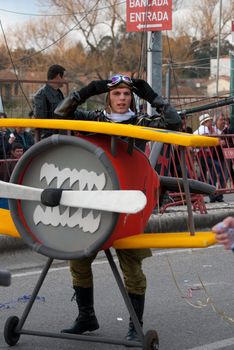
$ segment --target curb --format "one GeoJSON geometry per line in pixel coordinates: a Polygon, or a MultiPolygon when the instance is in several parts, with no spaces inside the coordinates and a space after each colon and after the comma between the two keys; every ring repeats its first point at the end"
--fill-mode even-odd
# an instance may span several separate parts
{"type": "MultiPolygon", "coordinates": [[[[176,214],[173,216],[163,216],[159,217],[153,213],[150,218],[150,219],[146,228],[146,232],[156,232],[160,233],[167,232],[173,232],[188,231],[188,215],[184,214],[180,215],[176,214]]],[[[223,210],[218,212],[214,212],[206,214],[194,214],[194,224],[196,232],[199,230],[204,231],[210,230],[214,225],[221,221],[228,216],[234,216],[234,210],[233,208],[230,210],[223,210]]]]}
{"type": "Polygon", "coordinates": [[[28,248],[28,245],[22,239],[10,237],[11,236],[0,235],[0,252],[3,253],[10,252],[10,251],[26,249],[28,248]]]}

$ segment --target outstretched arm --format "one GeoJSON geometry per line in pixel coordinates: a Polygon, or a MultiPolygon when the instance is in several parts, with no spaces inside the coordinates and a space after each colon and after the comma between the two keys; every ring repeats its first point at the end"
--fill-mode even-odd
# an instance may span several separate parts
{"type": "Polygon", "coordinates": [[[108,91],[108,85],[107,87],[108,80],[95,80],[97,81],[93,81],[86,86],[77,91],[70,93],[57,107],[54,112],[55,116],[59,117],[60,118],[72,117],[77,107],[85,102],[89,97],[100,94],[105,93],[108,91]]]}
{"type": "Polygon", "coordinates": [[[152,124],[151,126],[160,128],[162,127],[173,130],[179,130],[182,124],[181,119],[175,108],[168,103],[168,101],[161,96],[159,96],[145,80],[141,79],[132,79],[134,84],[133,91],[141,98],[145,100],[151,104],[151,106],[156,108],[156,111],[160,113],[161,117],[156,119],[154,125],[152,124]]]}

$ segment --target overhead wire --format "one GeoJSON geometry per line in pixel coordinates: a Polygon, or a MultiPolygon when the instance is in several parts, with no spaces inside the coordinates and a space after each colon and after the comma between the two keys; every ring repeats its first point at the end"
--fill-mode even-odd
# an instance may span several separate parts
{"type": "MultiPolygon", "coordinates": [[[[70,16],[71,14],[72,13],[55,14],[49,14],[45,13],[41,14],[37,13],[27,13],[14,11],[0,8],[0,11],[14,14],[27,16],[36,17],[55,17],[70,16]]],[[[104,6],[97,10],[101,10],[106,9],[111,7],[112,5],[110,6],[104,6]]],[[[120,5],[126,2],[126,0],[125,1],[121,1],[116,4],[116,5],[120,5]]],[[[83,13],[84,12],[81,12],[77,13],[73,13],[75,15],[82,15],[83,13]]]]}
{"type": "MultiPolygon", "coordinates": [[[[95,8],[97,4],[96,2],[95,5],[87,12],[85,14],[78,22],[57,39],[45,47],[27,56],[22,59],[15,60],[15,62],[14,63],[21,62],[26,59],[29,59],[35,56],[51,47],[56,44],[65,37],[76,28],[80,25],[80,24],[87,16],[89,14],[94,11],[104,10],[103,9],[109,8],[113,5],[108,6],[104,6],[99,8],[95,8]]],[[[148,43],[145,43],[146,39],[146,25],[145,28],[142,34],[140,45],[141,45],[140,52],[141,52],[139,61],[138,66],[138,76],[141,76],[143,73],[143,64],[144,60],[148,59],[143,55],[147,55],[147,51],[150,51],[150,46],[148,49],[148,43]],[[146,45],[146,49],[145,51],[145,47],[146,45]]],[[[172,57],[169,40],[168,41],[168,36],[167,34],[167,38],[170,56],[170,60],[172,63],[171,67],[173,68],[173,77],[175,82],[176,82],[175,71],[175,69],[181,69],[184,67],[179,67],[179,65],[186,64],[199,61],[199,60],[195,61],[194,60],[181,62],[173,62],[172,57]]],[[[127,1],[119,1],[118,5],[123,3],[127,1]]],[[[177,84],[176,83],[177,95],[179,96],[177,84]]],[[[11,59],[12,66],[13,66],[13,61],[11,56],[9,55],[11,59]]],[[[10,52],[9,49],[8,44],[7,47],[8,53],[10,52]]],[[[6,38],[4,34],[4,39],[6,43],[6,38]]],[[[205,60],[200,58],[200,61],[205,60]]],[[[22,13],[17,13],[20,14],[24,14],[22,13]]],[[[30,15],[34,15],[32,14],[27,14],[30,15]]],[[[151,35],[152,37],[152,33],[151,31],[151,35]]],[[[196,68],[195,65],[194,68],[196,68]]],[[[147,17],[146,15],[145,18],[147,17]]],[[[2,23],[1,26],[2,28],[2,23]]]]}
{"type": "MultiPolygon", "coordinates": [[[[22,85],[18,76],[17,71],[15,64],[15,62],[16,62],[20,60],[22,63],[22,59],[16,60],[15,61],[14,63],[9,46],[7,40],[2,24],[1,20],[0,19],[0,24],[4,39],[4,40],[6,47],[11,63],[13,69],[15,74],[16,79],[19,85],[21,91],[31,111],[32,109],[32,108],[31,104],[24,91],[22,85]]],[[[90,11],[88,11],[84,17],[74,26],[67,32],[61,37],[48,46],[42,50],[26,57],[24,57],[24,59],[28,59],[32,57],[50,47],[59,41],[64,37],[77,26],[81,23],[81,21],[85,19],[90,12],[96,7],[97,3],[97,1],[93,7],[92,7],[90,11]]]]}
{"type": "MultiPolygon", "coordinates": [[[[113,7],[113,5],[107,6],[105,6],[95,9],[96,5],[97,7],[98,0],[97,1],[95,4],[89,11],[85,12],[84,11],[84,16],[73,26],[66,31],[65,33],[55,40],[50,44],[40,50],[37,51],[29,55],[19,59],[15,60],[15,63],[19,61],[21,62],[27,59],[29,59],[45,51],[49,48],[56,44],[69,34],[77,27],[81,24],[81,23],[88,15],[94,11],[100,11],[113,7]]],[[[118,5],[123,3],[126,1],[122,1],[117,4],[118,5]]],[[[83,12],[82,12],[78,14],[83,14],[83,12]]]]}

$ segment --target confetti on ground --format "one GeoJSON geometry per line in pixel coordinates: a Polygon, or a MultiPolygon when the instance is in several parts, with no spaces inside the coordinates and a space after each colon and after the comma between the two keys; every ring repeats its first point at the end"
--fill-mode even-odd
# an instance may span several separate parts
{"type": "MultiPolygon", "coordinates": [[[[25,295],[18,297],[16,300],[12,300],[8,302],[4,303],[0,303],[0,310],[10,309],[15,308],[17,303],[26,303],[31,299],[31,295],[25,295]]],[[[44,302],[45,302],[45,297],[37,296],[35,300],[35,301],[44,302]]]]}

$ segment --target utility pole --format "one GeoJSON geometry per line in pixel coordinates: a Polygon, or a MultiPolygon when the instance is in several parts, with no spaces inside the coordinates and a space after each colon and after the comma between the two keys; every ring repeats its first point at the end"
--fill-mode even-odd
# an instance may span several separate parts
{"type": "MultiPolygon", "coordinates": [[[[158,95],[162,95],[162,35],[161,31],[156,31],[154,32],[148,32],[148,41],[147,64],[147,82],[151,85],[153,89],[158,95]]],[[[152,143],[152,147],[149,159],[153,167],[155,167],[157,160],[163,146],[163,143],[157,142],[152,143]]],[[[151,116],[151,106],[147,107],[147,111],[151,116]]]]}
{"type": "MultiPolygon", "coordinates": [[[[147,34],[147,81],[150,86],[152,86],[152,55],[153,57],[152,50],[152,37],[153,33],[150,31],[148,31],[147,34]]],[[[147,111],[148,115],[151,115],[152,113],[152,108],[150,104],[148,102],[147,104],[147,111]]]]}
{"type": "Polygon", "coordinates": [[[158,95],[162,95],[162,32],[160,31],[154,31],[156,32],[152,32],[152,88],[156,91],[158,95]]]}
{"type": "Polygon", "coordinates": [[[168,65],[167,63],[166,79],[166,97],[168,101],[169,102],[170,102],[170,98],[171,84],[171,61],[169,61],[168,65]]]}
{"type": "MultiPolygon", "coordinates": [[[[162,35],[161,31],[157,31],[153,32],[149,31],[147,33],[147,81],[152,87],[157,94],[160,95],[162,94],[162,35]]],[[[151,114],[149,111],[148,109],[148,113],[151,114]]]]}
{"type": "MultiPolygon", "coordinates": [[[[234,51],[230,51],[230,95],[233,96],[234,96],[234,51]]],[[[230,105],[230,126],[233,133],[234,131],[234,105],[230,105]]]]}
{"type": "MultiPolygon", "coordinates": [[[[172,30],[172,1],[168,2],[152,1],[154,2],[131,0],[126,0],[126,29],[128,32],[139,31],[147,31],[147,80],[149,84],[158,95],[162,95],[162,30],[172,30]]],[[[147,111],[151,116],[151,107],[148,103],[147,107],[147,111]]],[[[151,164],[155,165],[155,158],[151,164]]],[[[153,147],[151,153],[152,155],[153,147]]]]}

